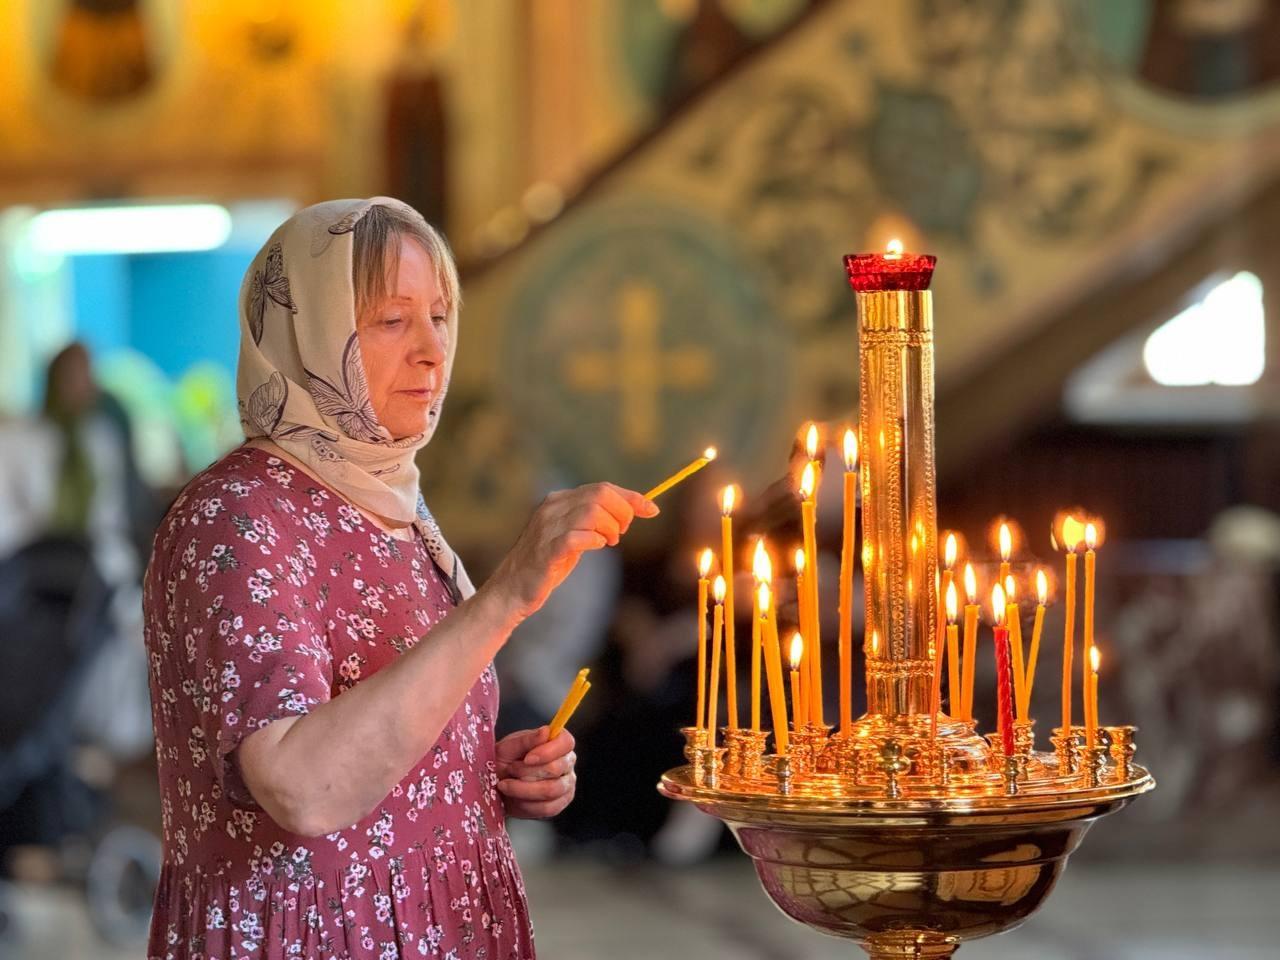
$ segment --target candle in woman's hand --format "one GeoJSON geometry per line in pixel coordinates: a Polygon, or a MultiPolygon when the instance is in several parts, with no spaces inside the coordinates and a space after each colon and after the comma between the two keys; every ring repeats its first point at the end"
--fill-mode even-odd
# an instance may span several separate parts
{"type": "Polygon", "coordinates": [[[841,730],[848,733],[852,726],[852,654],[853,578],[856,561],[855,553],[857,464],[858,454],[856,433],[848,428],[844,433],[843,446],[845,467],[843,493],[843,529],[839,602],[840,714],[841,730]]]}
{"type": "Polygon", "coordinates": [[[701,551],[698,561],[698,592],[697,607],[698,611],[697,696],[696,726],[700,728],[704,727],[706,719],[705,688],[706,683],[707,607],[709,582],[708,578],[713,559],[713,553],[709,548],[701,551]]]}
{"type": "Polygon", "coordinates": [[[694,460],[679,471],[645,493],[646,499],[652,500],[686,478],[704,467],[717,457],[716,447],[707,447],[702,456],[694,460]]]}
{"type": "Polygon", "coordinates": [[[711,674],[708,696],[708,745],[715,745],[717,727],[722,637],[724,622],[724,610],[726,591],[726,583],[724,575],[718,575],[713,584],[713,595],[715,603],[713,618],[712,641],[711,674]]]}
{"type": "Polygon", "coordinates": [[[735,565],[733,552],[732,513],[736,500],[737,491],[734,485],[724,487],[722,495],[722,546],[721,569],[725,581],[724,620],[725,664],[727,695],[727,728],[736,730],[738,726],[734,600],[733,582],[735,565]]]}
{"type": "Polygon", "coordinates": [[[1023,702],[1021,706],[1021,712],[1024,717],[1028,717],[1033,688],[1048,595],[1048,579],[1043,567],[1036,572],[1037,602],[1031,645],[1026,667],[1026,678],[1023,688],[1023,702]]]}
{"type": "Polygon", "coordinates": [[[999,583],[992,590],[992,611],[994,623],[994,642],[997,677],[999,731],[1004,755],[1011,756],[1014,750],[1014,724],[1009,637],[1006,621],[1006,597],[999,583]]]}
{"type": "Polygon", "coordinates": [[[964,646],[962,658],[962,696],[961,719],[968,721],[973,719],[973,699],[975,678],[977,631],[979,608],[977,601],[978,592],[975,572],[971,563],[966,563],[963,576],[967,600],[964,612],[964,646]]]}

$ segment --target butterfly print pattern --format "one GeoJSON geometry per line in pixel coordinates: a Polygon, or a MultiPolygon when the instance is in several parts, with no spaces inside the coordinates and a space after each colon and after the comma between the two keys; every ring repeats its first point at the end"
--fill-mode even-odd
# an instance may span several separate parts
{"type": "Polygon", "coordinates": [[[292,298],[288,278],[285,272],[282,245],[278,242],[270,246],[263,268],[254,270],[251,286],[248,318],[251,334],[256,345],[260,344],[263,336],[267,301],[271,301],[289,310],[291,314],[297,315],[297,308],[292,298]]]}

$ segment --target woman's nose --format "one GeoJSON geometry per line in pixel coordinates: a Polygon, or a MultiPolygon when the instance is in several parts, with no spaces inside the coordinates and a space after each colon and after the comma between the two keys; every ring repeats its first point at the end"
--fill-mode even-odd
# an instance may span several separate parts
{"type": "Polygon", "coordinates": [[[424,325],[417,338],[412,359],[416,363],[426,363],[433,366],[443,363],[446,359],[447,339],[447,328],[445,324],[429,320],[424,325]]]}

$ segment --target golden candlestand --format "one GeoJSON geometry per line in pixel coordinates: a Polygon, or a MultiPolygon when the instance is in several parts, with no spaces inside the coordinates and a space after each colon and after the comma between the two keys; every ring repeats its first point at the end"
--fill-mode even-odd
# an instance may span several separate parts
{"type": "Polygon", "coordinates": [[[754,864],[766,892],[789,917],[823,932],[857,941],[875,958],[948,958],[962,942],[1014,928],[1040,906],[1091,823],[1154,787],[1152,775],[1133,761],[1133,727],[1109,727],[1091,748],[1080,729],[1054,733],[1055,752],[1035,751],[1033,722],[1019,720],[1010,739],[979,736],[975,722],[933,713],[933,682],[938,634],[936,499],[935,495],[931,277],[934,258],[896,252],[846,257],[846,267],[858,301],[861,372],[860,439],[866,622],[866,714],[834,736],[826,725],[808,724],[791,735],[789,755],[759,755],[753,740],[750,764],[739,761],[720,769],[705,730],[685,729],[693,764],[666,772],[658,789],[672,799],[687,801],[726,823],[754,864]]]}

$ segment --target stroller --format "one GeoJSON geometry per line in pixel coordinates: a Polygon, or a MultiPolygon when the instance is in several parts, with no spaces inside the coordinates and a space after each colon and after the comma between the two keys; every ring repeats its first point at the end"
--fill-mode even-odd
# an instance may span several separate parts
{"type": "MultiPolygon", "coordinates": [[[[131,826],[111,825],[108,797],[76,776],[72,763],[77,742],[71,721],[94,660],[112,634],[109,610],[111,591],[96,569],[87,543],[76,538],[50,537],[32,543],[0,562],[0,675],[6,687],[0,699],[0,863],[13,846],[34,845],[56,849],[64,878],[83,885],[90,918],[103,939],[120,944],[133,943],[146,932],[160,861],[160,845],[153,833],[131,826]]],[[[0,943],[19,937],[0,886],[0,943]]]]}

